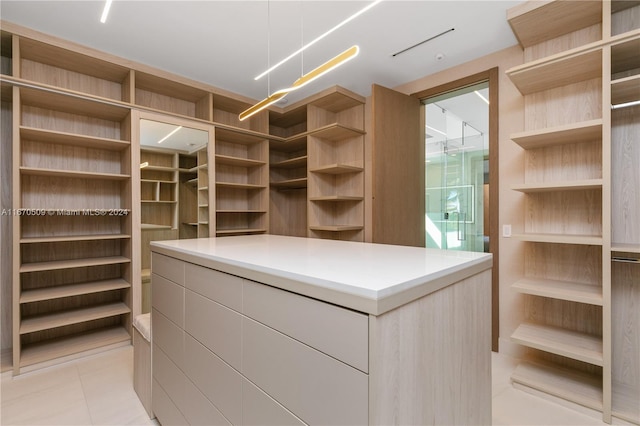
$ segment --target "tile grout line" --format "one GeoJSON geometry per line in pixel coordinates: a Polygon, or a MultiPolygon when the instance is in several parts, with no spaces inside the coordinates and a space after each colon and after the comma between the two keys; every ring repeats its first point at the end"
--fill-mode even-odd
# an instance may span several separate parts
{"type": "Polygon", "coordinates": [[[74,367],[77,373],[81,388],[85,405],[86,408],[88,413],[91,420],[91,424],[94,425],[95,423],[93,416],[93,415],[89,406],[87,396],[85,390],[85,386],[83,380],[83,376],[80,372],[80,370],[77,364],[74,367]]]}

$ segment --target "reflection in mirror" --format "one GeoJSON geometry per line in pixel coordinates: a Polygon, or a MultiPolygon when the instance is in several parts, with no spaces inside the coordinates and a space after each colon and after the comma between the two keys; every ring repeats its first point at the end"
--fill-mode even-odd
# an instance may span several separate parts
{"type": "Polygon", "coordinates": [[[162,122],[140,119],[140,175],[141,221],[142,312],[147,313],[150,308],[150,241],[205,237],[209,235],[207,144],[209,137],[208,131],[162,122]]]}

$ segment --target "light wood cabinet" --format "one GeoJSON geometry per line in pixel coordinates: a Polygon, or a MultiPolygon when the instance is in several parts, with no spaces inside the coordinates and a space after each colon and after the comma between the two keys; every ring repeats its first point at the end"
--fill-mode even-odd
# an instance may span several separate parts
{"type": "Polygon", "coordinates": [[[269,195],[268,188],[268,139],[249,133],[216,128],[216,154],[215,158],[216,166],[216,236],[235,235],[266,233],[269,227],[268,212],[269,195]]]}
{"type": "MultiPolygon", "coordinates": [[[[460,272],[449,286],[409,301],[378,315],[373,315],[248,279],[256,273],[247,261],[234,268],[235,276],[223,271],[230,265],[216,256],[183,253],[179,248],[174,252],[158,243],[153,249],[153,302],[152,327],[155,345],[154,360],[154,386],[159,387],[155,413],[162,425],[183,420],[195,425],[207,411],[217,423],[224,417],[230,424],[487,424],[490,420],[490,270],[460,272]],[[221,270],[211,269],[209,260],[218,265],[221,270]],[[451,333],[458,333],[459,339],[450,339],[451,333]]],[[[293,291],[304,282],[291,280],[287,284],[293,291]]],[[[270,247],[278,252],[277,243],[274,239],[270,247]]],[[[278,281],[279,271],[269,275],[278,281]]]]}
{"type": "MultiPolygon", "coordinates": [[[[34,89],[14,87],[12,95],[13,109],[13,207],[16,213],[13,220],[13,314],[13,339],[14,373],[18,373],[25,367],[96,348],[130,341],[129,332],[133,307],[133,255],[132,186],[133,178],[131,138],[131,116],[128,109],[34,89]]],[[[42,64],[31,61],[28,66],[33,66],[35,79],[42,64]]]]}
{"type": "Polygon", "coordinates": [[[69,211],[71,215],[23,215],[3,224],[3,239],[11,227],[13,260],[4,259],[5,276],[13,282],[11,309],[3,303],[3,313],[11,317],[16,374],[22,367],[117,343],[125,344],[130,338],[131,317],[141,310],[139,281],[149,279],[149,243],[154,240],[268,233],[363,241],[364,235],[364,97],[335,86],[283,109],[275,107],[241,122],[237,115],[251,105],[254,100],[13,24],[4,22],[0,33],[3,115],[3,141],[10,139],[15,150],[4,185],[12,187],[13,200],[2,205],[19,211],[69,211]],[[210,135],[208,147],[193,153],[172,153],[139,148],[139,119],[146,117],[161,121],[175,121],[186,127],[206,128],[210,135]],[[29,358],[30,347],[39,354],[29,358]],[[22,320],[35,320],[23,327],[22,320]],[[52,315],[49,329],[47,315],[52,315]]]}
{"type": "Polygon", "coordinates": [[[524,167],[521,184],[512,185],[512,189],[521,192],[525,213],[524,228],[513,237],[524,241],[524,275],[511,287],[524,295],[524,321],[511,336],[514,341],[529,348],[529,360],[518,366],[511,378],[514,382],[603,412],[603,420],[611,422],[611,415],[640,424],[639,391],[639,324],[636,310],[621,301],[620,291],[631,301],[637,300],[638,288],[629,285],[633,275],[623,269],[629,265],[615,262],[617,256],[636,258],[632,253],[640,240],[638,196],[640,152],[629,143],[632,130],[638,123],[638,107],[616,108],[621,103],[640,100],[637,82],[640,45],[640,5],[636,2],[587,1],[578,3],[555,1],[542,4],[531,2],[515,7],[508,12],[508,19],[524,50],[525,64],[508,70],[507,74],[524,97],[525,131],[511,136],[524,151],[524,167]],[[633,344],[625,346],[623,336],[633,344]]]}

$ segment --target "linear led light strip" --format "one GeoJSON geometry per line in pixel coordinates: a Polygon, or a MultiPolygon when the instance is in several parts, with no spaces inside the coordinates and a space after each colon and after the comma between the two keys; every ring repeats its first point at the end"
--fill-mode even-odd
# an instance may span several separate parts
{"type": "Polygon", "coordinates": [[[311,71],[297,79],[289,88],[278,90],[268,97],[239,114],[240,122],[264,109],[281,99],[289,93],[306,85],[323,75],[343,64],[358,55],[359,51],[359,47],[356,44],[348,49],[311,71]]]}
{"type": "Polygon", "coordinates": [[[100,21],[102,23],[106,23],[107,18],[112,2],[112,0],[106,0],[106,1],[100,21]]]}
{"type": "Polygon", "coordinates": [[[254,80],[258,80],[289,60],[294,57],[325,37],[341,27],[378,4],[383,0],[377,0],[362,9],[349,17],[332,28],[305,45],[287,57],[254,78],[254,80]]]}

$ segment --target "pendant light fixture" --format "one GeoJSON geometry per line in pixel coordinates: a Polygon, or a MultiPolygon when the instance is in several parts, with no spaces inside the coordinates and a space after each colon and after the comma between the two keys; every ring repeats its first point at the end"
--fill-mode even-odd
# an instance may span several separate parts
{"type": "Polygon", "coordinates": [[[298,89],[310,83],[323,75],[345,63],[357,56],[359,52],[359,47],[354,45],[321,65],[313,70],[305,74],[296,80],[289,88],[278,90],[268,97],[239,114],[240,122],[259,112],[281,99],[289,93],[298,89]]]}

